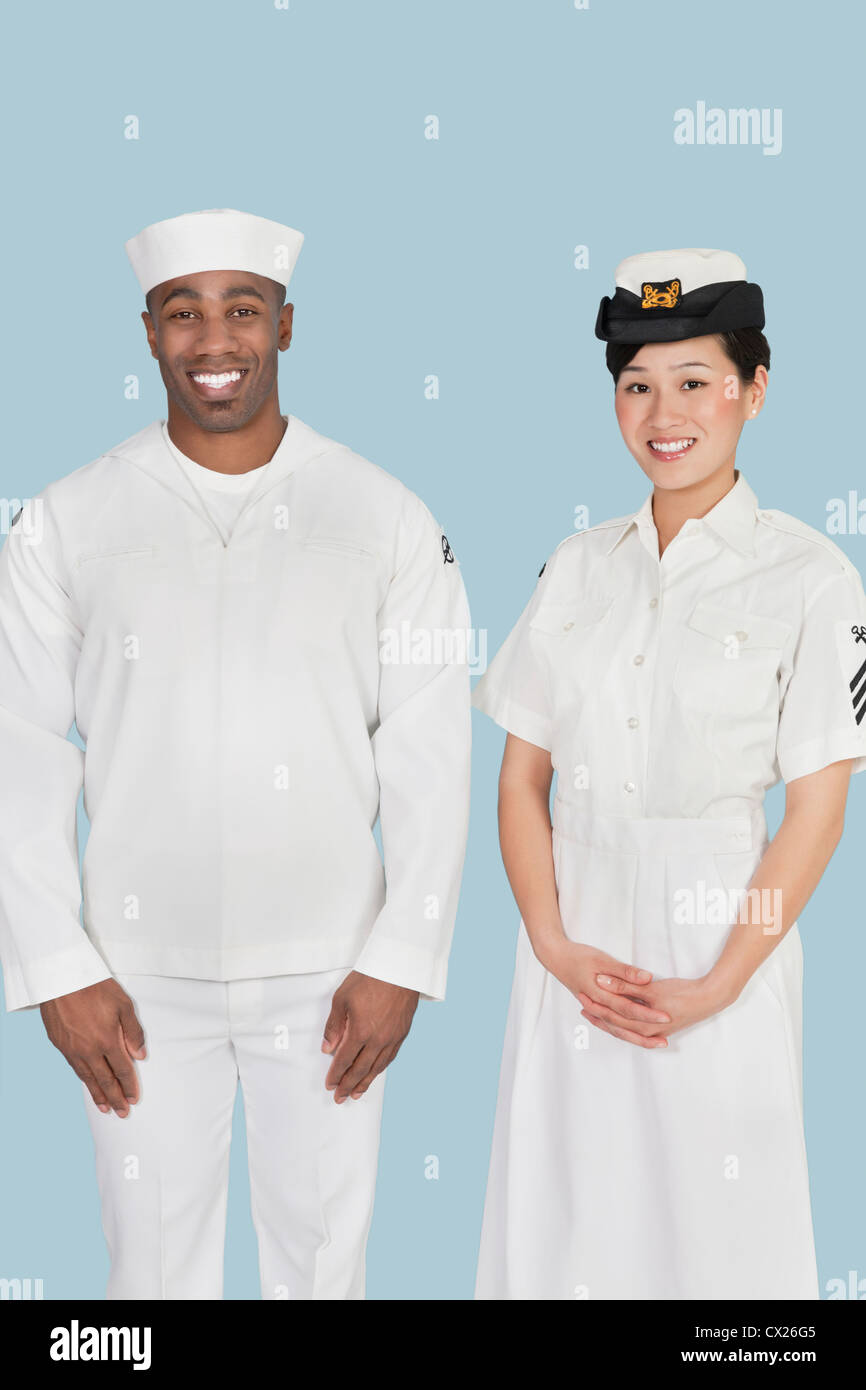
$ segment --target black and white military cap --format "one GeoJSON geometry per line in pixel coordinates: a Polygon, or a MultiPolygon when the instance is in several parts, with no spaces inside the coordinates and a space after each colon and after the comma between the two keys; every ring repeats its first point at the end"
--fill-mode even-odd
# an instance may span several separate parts
{"type": "Polygon", "coordinates": [[[622,261],[615,270],[615,295],[601,299],[595,330],[597,337],[608,342],[629,343],[672,341],[748,327],[762,329],[765,321],[762,291],[758,285],[747,281],[745,264],[736,254],[720,250],[688,248],[635,254],[622,261]]]}

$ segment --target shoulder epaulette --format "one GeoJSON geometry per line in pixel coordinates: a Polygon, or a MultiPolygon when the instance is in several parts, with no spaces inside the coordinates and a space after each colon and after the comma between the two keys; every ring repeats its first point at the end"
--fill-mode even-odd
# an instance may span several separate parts
{"type": "Polygon", "coordinates": [[[845,569],[854,568],[852,562],[845,552],[825,534],[791,514],[773,509],[759,508],[756,514],[759,520],[779,531],[796,536],[822,548],[831,555],[845,569]]]}

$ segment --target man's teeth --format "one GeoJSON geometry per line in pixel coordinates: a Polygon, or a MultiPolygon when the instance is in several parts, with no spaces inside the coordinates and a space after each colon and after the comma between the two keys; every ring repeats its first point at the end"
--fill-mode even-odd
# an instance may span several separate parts
{"type": "Polygon", "coordinates": [[[668,442],[654,441],[650,441],[650,447],[655,451],[665,453],[673,453],[682,451],[696,442],[694,438],[687,438],[676,441],[668,442]]]}
{"type": "Polygon", "coordinates": [[[210,388],[220,388],[230,383],[240,380],[243,374],[240,370],[234,370],[216,375],[212,374],[193,374],[193,379],[196,383],[205,385],[210,388]]]}

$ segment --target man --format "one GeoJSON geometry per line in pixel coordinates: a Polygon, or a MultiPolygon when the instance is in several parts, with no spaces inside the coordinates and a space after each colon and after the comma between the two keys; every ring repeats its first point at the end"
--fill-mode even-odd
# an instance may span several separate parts
{"type": "Polygon", "coordinates": [[[243,1089],[263,1298],[363,1298],[365,1244],[372,1211],[385,1071],[407,1034],[419,997],[442,999],[468,824],[470,718],[466,595],[452,548],[424,504],[395,478],[279,409],[276,361],[291,343],[293,307],[284,296],[303,238],[293,229],[233,210],[210,210],[155,223],[126,244],[148,306],[142,318],[168,394],[168,415],[27,502],[0,553],[0,751],[5,773],[0,809],[0,942],[9,1010],[40,1006],[48,1035],[81,1079],[94,1139],[112,1298],[220,1299],[230,1130],[238,1079],[243,1089]],[[91,826],[83,860],[83,931],[74,808],[81,785],[91,826]],[[86,754],[67,739],[74,718],[86,754]],[[384,864],[373,836],[378,811],[384,864]]]}

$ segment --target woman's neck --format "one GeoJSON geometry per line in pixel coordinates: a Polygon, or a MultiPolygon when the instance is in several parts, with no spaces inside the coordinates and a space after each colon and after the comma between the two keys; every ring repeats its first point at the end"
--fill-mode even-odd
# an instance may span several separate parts
{"type": "Polygon", "coordinates": [[[653,519],[658,535],[660,556],[687,520],[704,516],[730,491],[739,475],[731,461],[701,481],[688,487],[677,489],[654,489],[652,505],[653,519]]]}

